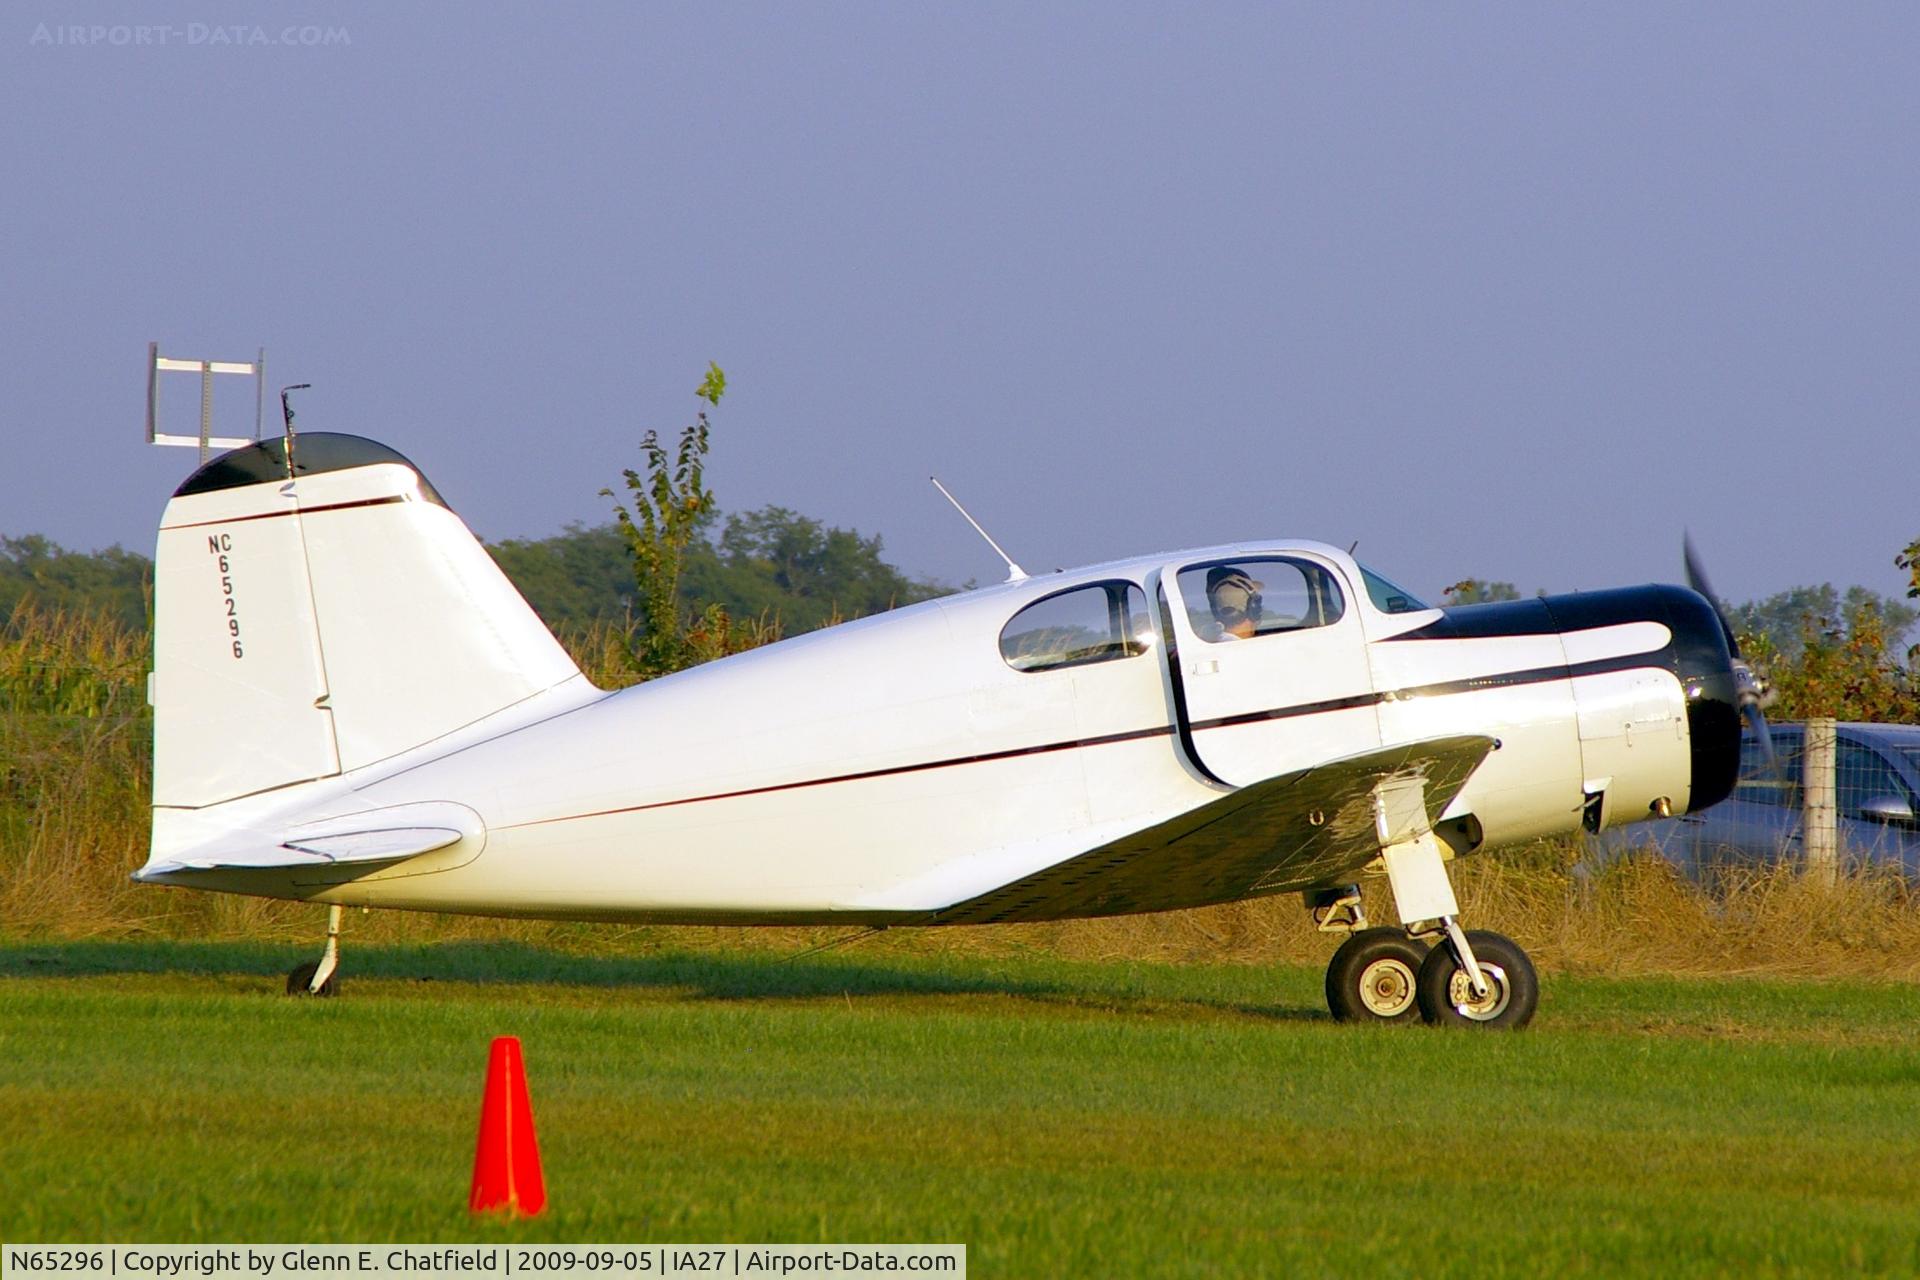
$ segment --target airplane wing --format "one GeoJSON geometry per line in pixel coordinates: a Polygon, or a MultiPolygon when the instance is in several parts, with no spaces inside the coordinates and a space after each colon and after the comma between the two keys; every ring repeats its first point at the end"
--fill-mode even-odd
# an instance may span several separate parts
{"type": "Polygon", "coordinates": [[[1424,777],[1430,818],[1440,815],[1496,744],[1493,738],[1475,735],[1438,738],[1366,753],[1258,782],[1160,824],[1138,831],[934,914],[933,924],[1025,922],[1179,909],[1343,882],[1380,853],[1371,798],[1376,784],[1391,778],[1424,777]]]}

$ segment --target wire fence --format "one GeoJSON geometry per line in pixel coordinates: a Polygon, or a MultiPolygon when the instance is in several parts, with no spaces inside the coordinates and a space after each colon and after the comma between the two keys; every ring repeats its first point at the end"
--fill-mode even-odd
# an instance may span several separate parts
{"type": "Polygon", "coordinates": [[[1743,738],[1739,778],[1732,795],[1718,805],[1674,819],[1628,825],[1588,839],[1593,855],[1600,859],[1651,846],[1690,873],[1703,874],[1719,868],[1796,863],[1821,876],[1868,865],[1898,868],[1910,877],[1920,877],[1920,726],[1814,722],[1772,725],[1775,765],[1770,768],[1758,740],[1750,734],[1743,738]]]}

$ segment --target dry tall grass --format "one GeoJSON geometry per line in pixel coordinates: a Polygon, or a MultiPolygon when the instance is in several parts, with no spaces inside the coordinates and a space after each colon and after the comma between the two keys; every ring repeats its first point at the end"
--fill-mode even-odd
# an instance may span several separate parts
{"type": "MultiPolygon", "coordinates": [[[[21,609],[0,632],[0,936],[37,939],[151,936],[317,940],[322,918],[320,908],[131,884],[128,874],[145,860],[151,723],[145,704],[146,637],[105,620],[21,609]]],[[[1590,869],[1574,844],[1543,842],[1471,858],[1456,866],[1456,882],[1468,921],[1515,936],[1546,970],[1588,973],[1866,975],[1905,980],[1920,978],[1920,903],[1905,882],[1888,873],[1858,869],[1828,889],[1783,866],[1727,876],[1709,890],[1680,878],[1658,857],[1642,856],[1590,869]]],[[[1045,925],[892,932],[878,946],[987,953],[1039,949],[1085,959],[1322,963],[1335,941],[1315,931],[1291,895],[1191,912],[1045,925]]],[[[389,942],[495,938],[592,951],[719,944],[793,952],[851,931],[830,929],[706,930],[578,925],[376,913],[349,922],[351,939],[389,942]]],[[[567,638],[583,669],[604,685],[622,684],[619,629],[603,627],[567,638]]],[[[1368,911],[1380,921],[1393,918],[1383,884],[1368,885],[1368,911]]]]}
{"type": "MultiPolygon", "coordinates": [[[[1521,943],[1544,970],[1585,974],[1841,976],[1920,980],[1920,904],[1904,879],[1882,870],[1856,868],[1830,889],[1784,865],[1725,875],[1710,890],[1681,876],[1660,856],[1644,853],[1596,869],[1583,863],[1576,842],[1544,841],[1534,845],[1493,851],[1454,864],[1454,880],[1467,925],[1506,933],[1521,943]]],[[[1326,961],[1338,939],[1315,931],[1294,895],[1186,912],[966,931],[968,948],[1033,947],[1085,959],[1317,964],[1326,961]]],[[[1364,885],[1368,913],[1375,923],[1393,923],[1392,903],[1382,880],[1364,885]]]]}

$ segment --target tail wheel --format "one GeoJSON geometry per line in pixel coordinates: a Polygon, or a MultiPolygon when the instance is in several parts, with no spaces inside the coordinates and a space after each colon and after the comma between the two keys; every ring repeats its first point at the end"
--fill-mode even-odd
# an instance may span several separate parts
{"type": "Polygon", "coordinates": [[[1375,927],[1353,933],[1334,954],[1326,972],[1326,997],[1336,1021],[1407,1023],[1419,1015],[1416,981],[1426,957],[1426,950],[1399,928],[1375,927]]]}
{"type": "Polygon", "coordinates": [[[317,991],[311,990],[311,983],[319,967],[318,962],[309,961],[298,965],[288,973],[286,991],[289,996],[313,995],[320,997],[332,997],[338,993],[338,973],[330,974],[317,991]]]}
{"type": "Polygon", "coordinates": [[[1538,1005],[1538,983],[1534,968],[1523,950],[1505,936],[1487,931],[1468,931],[1465,936],[1489,988],[1483,996],[1475,996],[1469,974],[1449,944],[1436,945],[1427,955],[1417,974],[1417,997],[1421,1016],[1431,1025],[1517,1029],[1529,1023],[1538,1005]]]}

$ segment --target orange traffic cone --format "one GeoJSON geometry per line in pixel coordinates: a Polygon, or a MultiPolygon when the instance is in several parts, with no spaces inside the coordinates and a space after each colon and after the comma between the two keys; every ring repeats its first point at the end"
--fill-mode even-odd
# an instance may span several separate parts
{"type": "Polygon", "coordinates": [[[492,1043],[480,1121],[469,1205],[471,1212],[499,1210],[531,1216],[541,1213],[547,1202],[519,1039],[511,1036],[496,1038],[492,1043]]]}

